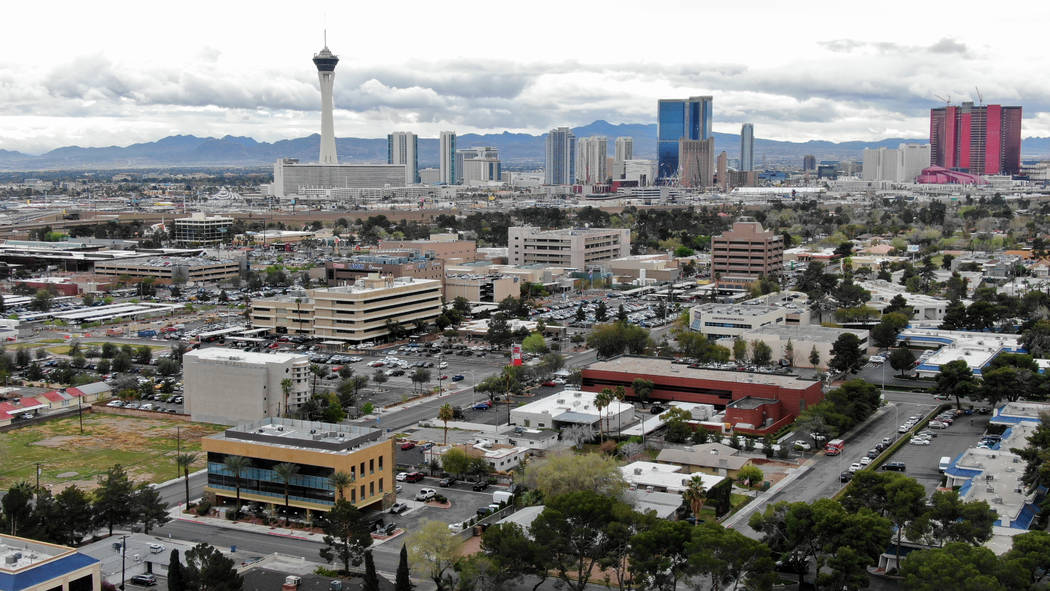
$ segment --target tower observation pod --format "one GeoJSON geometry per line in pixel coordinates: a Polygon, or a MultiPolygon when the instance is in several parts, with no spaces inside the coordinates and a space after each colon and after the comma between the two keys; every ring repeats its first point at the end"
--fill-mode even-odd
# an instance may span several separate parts
{"type": "Polygon", "coordinates": [[[331,53],[326,44],[324,48],[312,58],[318,71],[322,100],[321,138],[319,160],[323,164],[338,164],[335,140],[333,114],[333,96],[334,70],[339,60],[337,56],[331,53]]]}

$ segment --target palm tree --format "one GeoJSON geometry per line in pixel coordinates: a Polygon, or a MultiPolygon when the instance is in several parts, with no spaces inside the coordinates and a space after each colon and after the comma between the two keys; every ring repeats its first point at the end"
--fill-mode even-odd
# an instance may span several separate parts
{"type": "Polygon", "coordinates": [[[355,477],[351,473],[343,471],[337,471],[329,477],[329,482],[332,484],[336,491],[338,500],[343,500],[344,496],[343,489],[351,485],[355,481],[355,477]]]}
{"type": "Polygon", "coordinates": [[[293,387],[293,381],[289,378],[283,378],[280,383],[284,399],[284,416],[287,417],[289,416],[288,407],[288,402],[291,391],[293,387]]]}
{"type": "Polygon", "coordinates": [[[438,416],[439,420],[442,420],[444,424],[444,430],[443,445],[447,445],[447,423],[454,418],[454,411],[452,407],[449,403],[445,403],[439,410],[438,416]]]}
{"type": "Polygon", "coordinates": [[[188,511],[190,501],[189,482],[189,471],[192,464],[196,461],[198,454],[192,453],[185,453],[177,456],[176,461],[178,468],[183,472],[184,476],[185,488],[186,507],[188,511]]]}
{"type": "Polygon", "coordinates": [[[234,475],[235,479],[236,498],[237,504],[236,509],[236,513],[239,517],[241,510],[241,500],[240,496],[241,484],[241,474],[251,466],[251,460],[245,457],[234,455],[225,457],[224,464],[225,469],[234,475]]]}
{"type": "Polygon", "coordinates": [[[694,475],[691,479],[682,494],[685,502],[689,505],[695,519],[699,522],[699,515],[706,501],[707,491],[703,484],[702,476],[694,475]]]}
{"type": "MultiPolygon", "coordinates": [[[[624,386],[616,386],[612,393],[612,400],[619,402],[623,402],[626,396],[624,386]]],[[[621,435],[621,426],[620,422],[619,413],[618,414],[617,426],[618,432],[618,439],[621,435]]]]}
{"type": "Polygon", "coordinates": [[[289,489],[291,481],[299,471],[299,466],[295,464],[286,462],[275,465],[273,470],[281,480],[284,486],[285,512],[285,526],[288,527],[290,510],[289,501],[289,489]]]}
{"type": "Polygon", "coordinates": [[[604,442],[604,432],[602,416],[602,411],[610,405],[614,396],[612,390],[608,388],[605,388],[595,396],[594,404],[599,413],[599,427],[601,439],[604,442]]]}
{"type": "Polygon", "coordinates": [[[326,376],[328,369],[318,364],[312,364],[309,366],[309,370],[313,375],[311,397],[316,395],[317,378],[326,376]]]}

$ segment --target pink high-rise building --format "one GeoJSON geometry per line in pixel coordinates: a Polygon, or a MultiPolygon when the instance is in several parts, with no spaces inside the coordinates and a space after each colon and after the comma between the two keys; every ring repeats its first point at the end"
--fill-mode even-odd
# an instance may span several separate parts
{"type": "Polygon", "coordinates": [[[985,174],[1016,174],[1020,171],[1022,107],[994,105],[975,106],[972,102],[966,102],[959,106],[949,106],[931,109],[930,122],[931,165],[978,175],[985,174]]]}

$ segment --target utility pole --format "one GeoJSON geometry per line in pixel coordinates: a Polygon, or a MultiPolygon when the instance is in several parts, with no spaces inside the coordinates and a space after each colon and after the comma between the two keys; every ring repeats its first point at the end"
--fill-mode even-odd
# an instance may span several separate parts
{"type": "Polygon", "coordinates": [[[37,491],[39,491],[40,485],[40,479],[41,467],[40,469],[41,464],[42,463],[38,462],[36,464],[35,462],[36,470],[36,485],[35,487],[37,491]]]}
{"type": "MultiPolygon", "coordinates": [[[[181,427],[176,425],[177,435],[177,454],[176,458],[178,459],[181,455],[181,427]]],[[[179,478],[179,465],[177,460],[176,465],[176,473],[177,471],[176,477],[179,478]]]]}
{"type": "Polygon", "coordinates": [[[124,591],[125,587],[126,565],[126,543],[127,535],[122,536],[121,549],[122,559],[121,582],[119,589],[122,591],[124,591]]]}
{"type": "Polygon", "coordinates": [[[80,434],[83,435],[83,430],[82,407],[82,396],[78,396],[78,415],[80,431],[80,434]]]}

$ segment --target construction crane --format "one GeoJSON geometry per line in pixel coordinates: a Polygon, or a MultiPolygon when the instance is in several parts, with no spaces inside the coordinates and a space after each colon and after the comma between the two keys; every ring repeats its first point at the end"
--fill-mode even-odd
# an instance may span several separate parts
{"type": "Polygon", "coordinates": [[[977,97],[977,104],[980,105],[983,103],[983,97],[979,89],[979,87],[975,86],[975,89],[977,97]]]}
{"type": "Polygon", "coordinates": [[[935,95],[937,94],[933,95],[938,99],[942,101],[947,105],[945,106],[950,106],[951,104],[950,95],[948,96],[935,95]]]}

